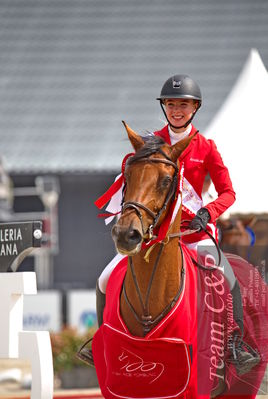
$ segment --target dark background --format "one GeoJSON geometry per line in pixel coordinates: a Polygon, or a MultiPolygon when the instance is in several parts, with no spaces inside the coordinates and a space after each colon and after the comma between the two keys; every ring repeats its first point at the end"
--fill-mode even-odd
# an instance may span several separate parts
{"type": "MultiPolygon", "coordinates": [[[[73,175],[66,174],[57,176],[59,179],[61,191],[58,204],[59,230],[59,254],[54,256],[54,286],[50,288],[95,288],[96,280],[102,270],[115,254],[115,251],[110,232],[112,224],[105,226],[104,220],[98,217],[99,212],[93,202],[112,184],[114,178],[114,174],[81,174],[73,175]]],[[[43,211],[43,207],[42,203],[38,197],[15,198],[14,207],[15,212],[43,211]]],[[[10,175],[16,187],[21,187],[34,186],[35,175],[10,175]]],[[[24,261],[19,270],[29,270],[33,269],[33,257],[28,257],[24,261]]]]}

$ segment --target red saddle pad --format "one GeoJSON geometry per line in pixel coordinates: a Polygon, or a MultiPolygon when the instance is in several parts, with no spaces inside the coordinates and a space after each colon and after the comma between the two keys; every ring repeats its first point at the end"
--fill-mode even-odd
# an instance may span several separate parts
{"type": "Polygon", "coordinates": [[[104,324],[97,334],[102,334],[102,340],[104,352],[104,360],[105,364],[101,371],[106,373],[105,378],[100,379],[103,383],[102,391],[104,389],[105,397],[116,398],[171,398],[182,397],[189,383],[191,371],[191,360],[189,348],[186,343],[179,339],[159,338],[153,339],[139,338],[126,334],[115,329],[108,324],[104,324]]]}

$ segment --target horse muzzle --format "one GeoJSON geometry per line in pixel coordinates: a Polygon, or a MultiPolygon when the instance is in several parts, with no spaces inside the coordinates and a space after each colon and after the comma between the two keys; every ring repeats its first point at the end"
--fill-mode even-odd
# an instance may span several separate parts
{"type": "Polygon", "coordinates": [[[112,237],[114,241],[116,248],[118,252],[124,255],[130,255],[128,256],[134,255],[140,251],[143,240],[142,235],[139,229],[134,228],[132,225],[127,227],[122,226],[117,223],[113,226],[112,231],[112,237]]]}

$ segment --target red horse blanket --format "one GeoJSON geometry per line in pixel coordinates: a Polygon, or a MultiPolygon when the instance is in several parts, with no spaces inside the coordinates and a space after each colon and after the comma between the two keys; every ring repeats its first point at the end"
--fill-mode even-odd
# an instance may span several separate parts
{"type": "Polygon", "coordinates": [[[131,335],[128,331],[120,315],[119,306],[119,300],[123,281],[126,271],[126,260],[123,260],[115,269],[110,277],[106,292],[107,304],[104,313],[104,323],[94,336],[93,345],[93,354],[100,385],[103,395],[107,398],[168,398],[183,397],[188,387],[191,378],[192,348],[195,338],[194,333],[196,329],[196,312],[192,310],[197,296],[196,290],[190,290],[190,282],[196,279],[194,269],[188,269],[185,275],[184,284],[181,296],[175,306],[163,320],[144,338],[138,338],[131,335]],[[178,313],[183,321],[188,320],[187,324],[178,322],[178,313]]]}
{"type": "MultiPolygon", "coordinates": [[[[107,301],[104,313],[104,322],[94,337],[92,346],[95,365],[101,390],[105,398],[111,399],[120,398],[166,398],[209,399],[211,391],[221,377],[219,371],[226,359],[226,350],[228,337],[236,326],[232,319],[232,304],[228,287],[219,271],[213,273],[201,271],[192,264],[189,250],[183,247],[185,275],[181,296],[175,306],[163,320],[143,338],[134,337],[130,334],[121,317],[119,307],[121,290],[127,267],[126,260],[121,261],[114,270],[109,280],[106,295],[107,301]]],[[[259,385],[265,369],[266,352],[261,345],[267,345],[267,336],[263,339],[260,329],[260,312],[257,316],[251,312],[250,317],[246,316],[247,331],[251,331],[255,338],[251,338],[251,334],[246,334],[246,341],[259,351],[265,358],[254,372],[252,378],[248,374],[245,379],[250,383],[246,386],[236,374],[233,366],[227,367],[227,381],[229,385],[229,395],[242,394],[244,398],[254,398],[259,385]]],[[[267,305],[266,313],[261,322],[267,322],[267,305]]],[[[260,289],[264,292],[265,286],[260,289]]]]}

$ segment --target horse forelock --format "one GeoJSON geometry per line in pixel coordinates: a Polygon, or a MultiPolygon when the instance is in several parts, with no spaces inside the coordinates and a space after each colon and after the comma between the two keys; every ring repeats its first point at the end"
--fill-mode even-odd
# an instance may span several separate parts
{"type": "Polygon", "coordinates": [[[152,135],[148,136],[142,137],[145,143],[143,147],[138,150],[133,156],[128,159],[127,164],[130,165],[136,161],[137,161],[143,158],[147,158],[153,154],[157,153],[160,149],[165,143],[165,142],[161,137],[152,135]]]}

